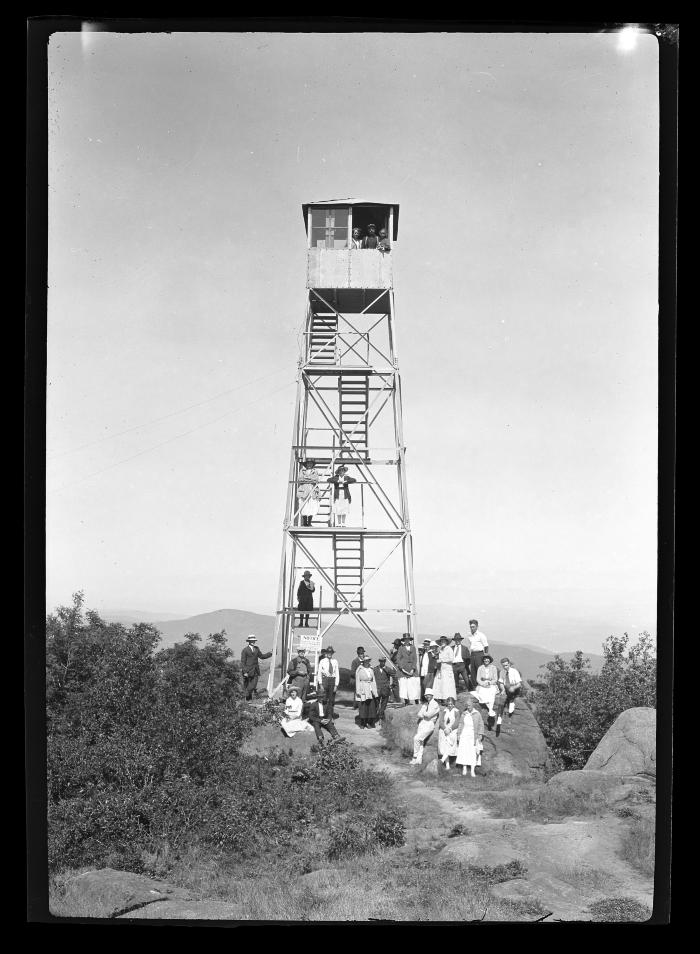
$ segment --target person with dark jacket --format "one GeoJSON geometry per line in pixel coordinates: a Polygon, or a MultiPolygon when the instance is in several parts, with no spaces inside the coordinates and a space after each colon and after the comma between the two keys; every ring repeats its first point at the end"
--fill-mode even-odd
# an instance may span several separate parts
{"type": "Polygon", "coordinates": [[[418,651],[421,692],[421,700],[425,702],[425,688],[432,688],[438,663],[437,657],[437,653],[433,651],[437,648],[436,644],[428,638],[423,641],[423,647],[418,651]]]}
{"type": "Polygon", "coordinates": [[[340,736],[334,724],[332,717],[332,707],[327,703],[325,694],[322,688],[317,691],[317,698],[311,704],[309,708],[308,720],[314,729],[318,743],[323,747],[324,741],[322,729],[325,729],[330,735],[334,742],[344,741],[344,737],[340,736]]]}
{"type": "Polygon", "coordinates": [[[399,688],[400,696],[404,701],[404,705],[408,705],[410,701],[414,701],[416,705],[419,704],[421,692],[417,653],[409,633],[404,633],[402,643],[397,654],[396,665],[399,677],[399,688]]]}
{"type": "Polygon", "coordinates": [[[400,703],[401,700],[399,686],[399,679],[398,672],[395,667],[399,649],[402,643],[402,639],[398,638],[392,642],[393,649],[390,654],[390,660],[394,668],[391,675],[391,690],[393,698],[396,703],[400,703]]]}
{"type": "Polygon", "coordinates": [[[299,623],[299,627],[308,627],[309,623],[309,610],[313,610],[313,593],[315,589],[315,585],[311,580],[311,572],[307,570],[303,574],[303,578],[298,587],[297,592],[297,599],[298,603],[297,608],[300,612],[299,623]]]}
{"type": "Polygon", "coordinates": [[[337,527],[345,526],[346,519],[352,499],[349,487],[351,483],[356,482],[355,478],[346,476],[348,469],[345,465],[341,464],[336,469],[335,475],[327,479],[327,482],[333,484],[333,496],[332,511],[337,527]]]}
{"type": "Polygon", "coordinates": [[[464,646],[462,634],[458,632],[454,634],[452,647],[454,655],[453,671],[456,691],[459,691],[459,679],[461,677],[467,691],[470,689],[470,683],[469,676],[471,660],[470,650],[464,646]]]}
{"type": "Polygon", "coordinates": [[[385,712],[390,695],[391,678],[386,666],[386,657],[381,655],[378,659],[378,665],[374,668],[375,680],[378,694],[377,701],[377,718],[382,721],[385,719],[385,712]]]}
{"type": "Polygon", "coordinates": [[[254,692],[256,694],[257,684],[260,673],[259,660],[271,658],[272,652],[262,653],[259,647],[256,647],[257,637],[251,633],[246,639],[246,645],[242,651],[241,660],[241,666],[243,678],[246,701],[252,700],[254,692]]]}
{"type": "Polygon", "coordinates": [[[288,680],[287,683],[288,689],[296,688],[300,699],[305,703],[310,681],[310,672],[311,668],[309,660],[306,657],[306,651],[303,647],[298,649],[297,654],[290,662],[287,669],[288,680]]]}

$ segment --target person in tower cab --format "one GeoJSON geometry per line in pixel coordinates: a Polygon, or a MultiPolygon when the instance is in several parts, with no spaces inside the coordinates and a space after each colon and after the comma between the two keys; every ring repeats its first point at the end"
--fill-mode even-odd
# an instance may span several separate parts
{"type": "Polygon", "coordinates": [[[379,238],[376,231],[376,226],[373,222],[367,225],[367,234],[363,241],[363,248],[368,249],[376,249],[379,244],[379,238]]]}
{"type": "Polygon", "coordinates": [[[383,253],[389,252],[391,250],[388,238],[388,234],[386,229],[381,229],[379,232],[379,236],[378,249],[383,253]]]}
{"type": "Polygon", "coordinates": [[[356,226],[352,231],[352,236],[349,247],[352,251],[353,250],[363,249],[363,241],[362,230],[356,226]]]}

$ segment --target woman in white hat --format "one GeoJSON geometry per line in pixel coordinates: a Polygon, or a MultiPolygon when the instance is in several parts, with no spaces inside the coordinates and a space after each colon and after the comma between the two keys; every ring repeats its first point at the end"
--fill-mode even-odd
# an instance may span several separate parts
{"type": "Polygon", "coordinates": [[[356,687],[356,699],[359,703],[359,715],[361,728],[375,728],[377,715],[376,702],[378,694],[374,671],[371,666],[371,657],[365,654],[355,673],[356,687]]]}
{"type": "Polygon", "coordinates": [[[316,468],[316,461],[308,459],[301,465],[297,481],[297,505],[300,512],[302,526],[311,526],[313,517],[318,513],[320,502],[319,482],[321,477],[316,468]]]}
{"type": "Polygon", "coordinates": [[[445,707],[440,715],[438,739],[438,753],[442,762],[449,770],[451,766],[450,758],[456,757],[459,738],[458,728],[461,712],[456,706],[456,701],[454,697],[448,697],[445,707]]]}
{"type": "Polygon", "coordinates": [[[440,708],[438,704],[433,698],[433,690],[428,687],[425,691],[426,701],[419,709],[417,719],[418,727],[413,741],[414,745],[413,758],[409,764],[414,765],[422,764],[424,748],[425,744],[432,734],[440,714],[440,708]]]}
{"type": "Polygon", "coordinates": [[[453,666],[454,658],[454,652],[449,646],[449,639],[443,635],[439,640],[438,665],[432,687],[436,699],[442,702],[449,698],[456,698],[456,691],[453,666]]]}
{"type": "Polygon", "coordinates": [[[308,730],[313,731],[313,728],[307,720],[302,719],[303,703],[298,690],[294,685],[289,690],[289,695],[285,703],[285,709],[280,721],[283,733],[288,737],[292,737],[299,732],[308,730]]]}

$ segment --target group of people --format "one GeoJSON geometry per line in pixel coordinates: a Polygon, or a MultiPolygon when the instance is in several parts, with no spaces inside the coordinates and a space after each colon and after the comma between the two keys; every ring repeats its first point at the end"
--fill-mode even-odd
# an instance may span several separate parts
{"type": "MultiPolygon", "coordinates": [[[[437,728],[439,757],[448,770],[454,764],[462,766],[464,775],[474,776],[476,766],[481,764],[484,731],[495,727],[499,737],[504,716],[513,717],[516,699],[523,689],[523,679],[508,657],[503,657],[498,668],[488,650],[488,642],[476,619],[469,620],[470,635],[466,643],[459,632],[450,641],[446,636],[436,640],[425,639],[421,648],[417,649],[408,633],[396,640],[389,660],[381,654],[373,667],[371,656],[359,645],[351,666],[351,678],[354,688],[354,706],[358,711],[357,721],[362,728],[375,729],[384,718],[388,702],[419,705],[411,764],[421,764],[425,745],[437,728]],[[466,693],[463,712],[456,704],[461,682],[466,693]],[[487,709],[486,725],[479,707],[487,709]]],[[[305,719],[304,710],[314,675],[304,648],[299,648],[287,666],[287,695],[280,726],[285,736],[290,737],[301,731],[314,731],[320,746],[325,744],[325,731],[333,742],[343,741],[334,724],[335,697],[340,681],[340,669],[332,645],[324,649],[315,674],[315,695],[305,719]]],[[[242,667],[247,700],[253,697],[259,673],[259,660],[270,657],[256,646],[256,636],[250,635],[242,655],[242,667]]]]}
{"type": "Polygon", "coordinates": [[[348,476],[348,467],[342,464],[337,466],[332,477],[317,471],[315,459],[307,459],[302,463],[297,480],[297,507],[301,520],[301,526],[311,526],[313,518],[318,514],[322,492],[320,483],[332,484],[331,525],[344,526],[352,499],[349,485],[356,482],[355,478],[348,476]]]}
{"type": "Polygon", "coordinates": [[[387,229],[382,227],[377,234],[377,228],[375,223],[369,223],[367,226],[367,233],[363,235],[362,229],[358,227],[352,228],[352,237],[349,244],[349,249],[377,249],[383,253],[391,251],[388,236],[387,229]]]}

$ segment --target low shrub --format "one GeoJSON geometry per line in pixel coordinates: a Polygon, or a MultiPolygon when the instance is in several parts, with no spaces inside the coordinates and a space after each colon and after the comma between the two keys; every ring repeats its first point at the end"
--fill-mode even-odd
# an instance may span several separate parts
{"type": "Polygon", "coordinates": [[[636,900],[628,897],[621,898],[601,899],[590,904],[588,910],[594,921],[611,922],[617,922],[646,921],[651,917],[652,913],[650,909],[636,900]]]}
{"type": "Polygon", "coordinates": [[[516,859],[508,863],[495,866],[481,866],[467,865],[467,870],[471,878],[478,883],[489,886],[506,882],[518,878],[524,878],[527,873],[527,867],[519,860],[516,859]]]}
{"type": "Polygon", "coordinates": [[[537,789],[521,791],[516,790],[499,793],[494,793],[490,800],[490,807],[496,817],[505,817],[524,818],[545,823],[553,819],[571,816],[596,814],[605,807],[604,799],[598,795],[591,795],[563,789],[552,790],[545,785],[537,789]]]}
{"type": "Polygon", "coordinates": [[[380,811],[375,815],[364,819],[348,821],[331,829],[327,850],[327,857],[333,860],[375,852],[384,848],[401,847],[405,842],[405,828],[401,819],[391,812],[380,811]]]}

